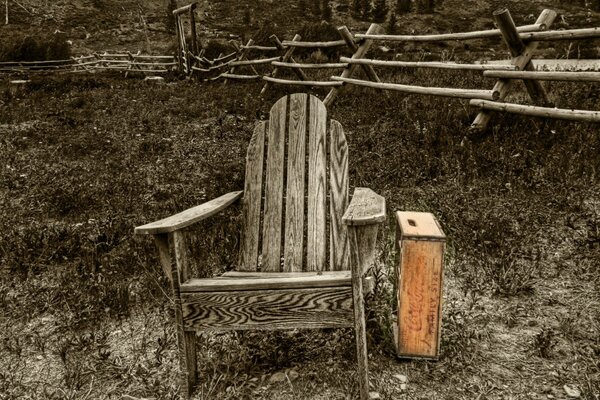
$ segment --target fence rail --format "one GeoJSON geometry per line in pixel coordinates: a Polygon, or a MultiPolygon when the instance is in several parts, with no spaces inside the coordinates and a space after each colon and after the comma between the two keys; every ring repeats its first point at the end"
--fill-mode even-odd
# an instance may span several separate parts
{"type": "MultiPolygon", "coordinates": [[[[532,116],[590,122],[600,122],[600,112],[595,111],[560,109],[555,108],[540,81],[600,82],[600,72],[538,71],[535,67],[546,68],[549,60],[535,60],[534,56],[539,42],[550,41],[594,39],[600,38],[600,28],[588,28],[565,30],[549,30],[557,15],[554,11],[547,9],[542,11],[535,23],[517,27],[507,9],[499,9],[493,13],[497,29],[422,35],[386,35],[380,25],[372,24],[365,34],[353,34],[344,26],[337,29],[341,40],[319,41],[303,41],[300,35],[295,35],[292,40],[280,40],[275,35],[271,36],[272,45],[257,44],[251,39],[245,44],[232,43],[235,51],[210,60],[204,56],[204,50],[194,51],[195,32],[192,28],[192,46],[188,46],[183,36],[183,26],[178,25],[179,52],[177,57],[119,53],[106,53],[75,57],[69,60],[0,62],[0,72],[16,73],[70,71],[76,72],[106,70],[157,74],[177,70],[204,81],[264,81],[261,96],[274,84],[281,85],[331,88],[324,101],[327,106],[332,105],[343,86],[361,86],[384,91],[395,91],[413,95],[438,96],[470,100],[469,104],[480,110],[471,127],[476,130],[486,129],[491,117],[491,112],[506,112],[532,116]],[[374,42],[397,42],[420,43],[490,39],[500,38],[512,57],[508,60],[495,60],[478,63],[466,63],[435,61],[414,61],[368,58],[367,54],[374,42]],[[375,68],[393,68],[401,75],[404,69],[430,69],[480,72],[483,77],[496,79],[495,85],[490,89],[423,86],[381,81],[375,68]],[[352,57],[341,56],[325,62],[310,62],[294,59],[294,52],[299,49],[347,48],[352,57]],[[504,101],[511,92],[513,80],[522,80],[534,105],[515,104],[504,101]],[[308,77],[307,71],[321,71],[341,69],[341,75],[317,79],[308,77]],[[289,70],[298,80],[280,77],[282,70],[289,70]],[[364,71],[366,78],[357,80],[354,76],[359,68],[364,71]]],[[[180,25],[182,15],[189,11],[193,22],[193,7],[181,8],[176,14],[180,25]]],[[[587,69],[600,69],[600,60],[585,60],[587,69]]]]}

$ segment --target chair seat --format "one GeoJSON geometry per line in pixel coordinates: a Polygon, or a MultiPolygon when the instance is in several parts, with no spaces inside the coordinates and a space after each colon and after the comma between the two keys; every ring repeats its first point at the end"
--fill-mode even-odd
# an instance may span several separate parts
{"type": "Polygon", "coordinates": [[[215,278],[199,279],[191,279],[182,284],[180,288],[181,292],[216,292],[239,291],[271,290],[284,289],[304,289],[330,287],[351,287],[351,273],[347,270],[342,271],[306,272],[249,272],[233,271],[227,272],[221,276],[215,278]]]}

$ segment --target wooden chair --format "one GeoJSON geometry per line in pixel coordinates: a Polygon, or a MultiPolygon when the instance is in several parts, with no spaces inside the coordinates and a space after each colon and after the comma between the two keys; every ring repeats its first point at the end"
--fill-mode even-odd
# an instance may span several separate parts
{"type": "Polygon", "coordinates": [[[326,108],[320,100],[308,94],[295,94],[279,99],[271,109],[269,122],[258,122],[247,150],[245,190],[231,193],[167,218],[135,228],[135,233],[153,235],[159,252],[160,261],[172,284],[184,393],[188,398],[197,380],[195,331],[258,330],[355,327],[360,395],[363,400],[368,398],[368,375],[363,290],[363,277],[373,261],[378,225],[385,220],[385,200],[370,189],[357,187],[351,200],[348,195],[348,149],[345,135],[339,122],[331,120],[328,129],[326,108]],[[224,209],[241,199],[243,212],[242,217],[243,224],[238,269],[215,278],[195,279],[189,276],[183,229],[224,209]]]}

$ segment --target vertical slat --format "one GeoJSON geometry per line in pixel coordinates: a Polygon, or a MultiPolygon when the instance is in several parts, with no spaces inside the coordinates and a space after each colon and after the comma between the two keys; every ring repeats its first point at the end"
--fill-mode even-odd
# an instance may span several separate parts
{"type": "Polygon", "coordinates": [[[283,97],[271,108],[270,115],[270,119],[268,131],[268,152],[267,156],[263,234],[263,245],[262,250],[263,260],[262,271],[280,271],[281,247],[282,208],[283,188],[283,178],[286,111],[287,107],[287,97],[283,97]]]}
{"type": "Polygon", "coordinates": [[[326,149],[326,120],[327,116],[326,109],[323,103],[312,95],[309,101],[309,166],[308,189],[308,210],[307,233],[307,271],[320,271],[324,269],[326,261],[326,149]]]}
{"type": "Polygon", "coordinates": [[[348,206],[348,188],[349,184],[348,171],[348,148],[345,135],[341,124],[337,121],[331,119],[330,128],[330,240],[330,262],[329,269],[334,270],[349,270],[349,264],[347,228],[342,221],[342,217],[348,206]]]}
{"type": "Polygon", "coordinates": [[[264,138],[266,126],[266,122],[259,122],[256,126],[247,151],[246,162],[246,169],[243,205],[243,227],[242,244],[240,250],[239,268],[243,271],[256,271],[257,267],[260,227],[261,196],[264,152],[264,138]]]}
{"type": "Polygon", "coordinates": [[[284,272],[291,272],[302,271],[303,246],[304,206],[305,168],[306,153],[305,146],[307,107],[307,94],[292,94],[290,98],[288,137],[287,187],[286,196],[286,211],[284,245],[284,272]]]}

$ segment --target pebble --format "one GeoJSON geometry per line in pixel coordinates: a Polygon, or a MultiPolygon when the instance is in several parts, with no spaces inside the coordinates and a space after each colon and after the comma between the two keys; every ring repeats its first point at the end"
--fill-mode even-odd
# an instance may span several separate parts
{"type": "Polygon", "coordinates": [[[289,379],[293,381],[299,377],[299,373],[295,370],[290,370],[288,373],[288,375],[289,379]]]}
{"type": "Polygon", "coordinates": [[[408,381],[407,376],[400,374],[395,374],[394,377],[402,383],[406,383],[408,381]]]}
{"type": "Polygon", "coordinates": [[[164,78],[159,76],[148,76],[144,78],[144,81],[149,82],[162,83],[164,82],[164,78]]]}
{"type": "Polygon", "coordinates": [[[407,389],[407,385],[406,383],[402,383],[400,386],[400,388],[403,392],[404,391],[407,389]]]}
{"type": "Polygon", "coordinates": [[[370,400],[374,400],[381,399],[381,397],[379,393],[377,392],[369,392],[369,398],[370,400]]]}
{"type": "Polygon", "coordinates": [[[275,372],[269,379],[269,383],[279,383],[285,381],[286,377],[284,372],[275,372]]]}
{"type": "Polygon", "coordinates": [[[563,388],[568,397],[573,398],[578,398],[581,396],[581,392],[576,386],[568,384],[564,384],[563,388]]]}

